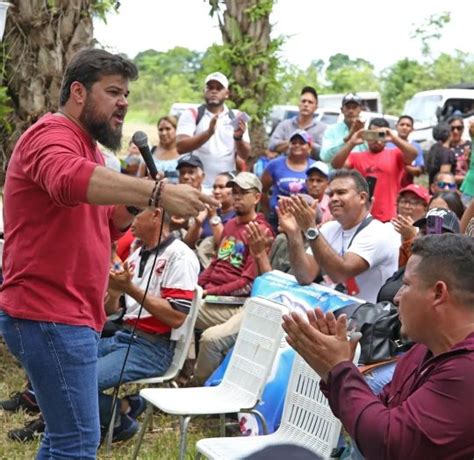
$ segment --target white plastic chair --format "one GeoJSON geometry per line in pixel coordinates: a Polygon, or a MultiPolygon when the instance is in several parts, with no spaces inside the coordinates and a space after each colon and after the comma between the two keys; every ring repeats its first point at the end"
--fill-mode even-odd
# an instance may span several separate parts
{"type": "Polygon", "coordinates": [[[154,407],[158,408],[166,413],[179,416],[180,422],[180,435],[179,458],[183,459],[185,455],[187,430],[190,421],[193,416],[210,414],[221,414],[221,434],[225,436],[224,413],[251,412],[260,417],[265,427],[264,419],[254,408],[260,400],[264,385],[268,377],[277,351],[283,336],[282,321],[282,315],[288,311],[286,307],[278,303],[257,297],[247,299],[244,305],[244,314],[242,323],[230,361],[222,381],[219,385],[212,387],[143,389],[139,394],[148,401],[146,416],[133,455],[133,459],[137,458],[142,439],[154,407]]]}
{"type": "MultiPolygon", "coordinates": [[[[166,373],[161,376],[141,379],[131,382],[126,383],[128,384],[168,384],[178,389],[178,386],[174,380],[178,375],[182,368],[187,357],[188,353],[194,334],[194,329],[197,318],[202,302],[202,288],[197,285],[193,298],[189,313],[183,326],[181,326],[180,330],[179,339],[177,336],[173,359],[171,364],[166,373]]],[[[173,334],[171,338],[173,339],[173,334]]]]}
{"type": "MultiPolygon", "coordinates": [[[[270,445],[283,444],[292,444],[304,447],[325,459],[331,458],[332,451],[337,446],[342,424],[333,414],[326,398],[319,388],[320,376],[304,361],[301,356],[297,354],[294,361],[286,394],[281,423],[277,431],[269,435],[231,438],[227,437],[202,439],[197,442],[198,459],[201,454],[212,460],[223,459],[241,459],[270,445]]],[[[360,351],[359,345],[354,358],[354,363],[358,362],[360,351]]]]}
{"type": "MultiPolygon", "coordinates": [[[[195,325],[200,308],[202,304],[202,288],[197,286],[195,290],[189,313],[186,318],[185,323],[178,329],[176,336],[176,343],[172,362],[169,368],[163,375],[155,377],[141,379],[124,383],[123,385],[139,384],[142,385],[155,385],[166,384],[172,387],[179,388],[175,380],[179,373],[183,367],[185,361],[193,338],[195,325]]],[[[111,437],[113,432],[109,430],[106,441],[107,454],[111,449],[111,437]]]]}

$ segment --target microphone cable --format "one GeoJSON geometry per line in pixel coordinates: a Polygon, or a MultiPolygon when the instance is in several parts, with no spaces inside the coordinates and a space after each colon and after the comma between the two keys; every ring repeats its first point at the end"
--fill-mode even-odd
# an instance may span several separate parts
{"type": "MultiPolygon", "coordinates": [[[[126,352],[121,369],[118,381],[114,388],[113,395],[110,420],[108,422],[106,434],[107,448],[107,453],[109,452],[112,441],[118,403],[118,396],[121,384],[122,384],[127,362],[130,352],[131,347],[133,343],[138,322],[141,316],[147,296],[152,277],[154,272],[161,242],[164,222],[165,220],[165,211],[163,207],[160,207],[161,213],[161,219],[157,247],[147,281],[144,293],[140,303],[137,317],[134,321],[133,327],[130,334],[130,340],[128,344],[126,352]]],[[[153,171],[150,171],[150,172],[153,177],[153,171]]],[[[126,312],[126,305],[125,307],[125,314],[126,312]]],[[[156,176],[152,178],[155,179],[156,176]]]]}

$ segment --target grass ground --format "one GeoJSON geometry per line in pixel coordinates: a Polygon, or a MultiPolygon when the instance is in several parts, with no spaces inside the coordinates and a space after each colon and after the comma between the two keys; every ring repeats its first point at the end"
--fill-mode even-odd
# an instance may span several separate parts
{"type": "MultiPolygon", "coordinates": [[[[153,418],[152,430],[146,433],[141,448],[139,458],[143,460],[170,460],[178,458],[179,427],[177,418],[169,417],[157,412],[153,418]]],[[[31,459],[35,457],[35,453],[38,449],[40,442],[39,438],[33,442],[25,443],[10,441],[7,437],[7,432],[12,429],[22,427],[24,423],[29,421],[33,418],[24,412],[12,413],[0,410],[0,459],[15,460],[31,459]]],[[[9,394],[23,388],[25,384],[24,372],[8,351],[4,343],[0,340],[0,399],[7,399],[9,394]]],[[[195,455],[195,443],[201,438],[219,435],[218,420],[213,418],[196,418],[191,423],[189,429],[187,459],[193,459],[195,455]]],[[[101,448],[98,453],[98,459],[130,459],[135,445],[136,437],[127,442],[114,444],[110,457],[106,455],[105,448],[101,448]]]]}

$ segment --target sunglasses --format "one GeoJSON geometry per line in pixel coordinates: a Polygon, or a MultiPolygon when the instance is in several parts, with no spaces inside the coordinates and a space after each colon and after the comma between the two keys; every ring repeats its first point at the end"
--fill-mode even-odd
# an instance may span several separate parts
{"type": "Polygon", "coordinates": [[[457,189],[456,188],[456,184],[454,183],[449,183],[442,181],[438,182],[437,181],[437,186],[442,189],[446,188],[447,187],[451,190],[457,189]]]}
{"type": "Polygon", "coordinates": [[[451,126],[451,131],[462,131],[464,128],[464,126],[451,126]]]}

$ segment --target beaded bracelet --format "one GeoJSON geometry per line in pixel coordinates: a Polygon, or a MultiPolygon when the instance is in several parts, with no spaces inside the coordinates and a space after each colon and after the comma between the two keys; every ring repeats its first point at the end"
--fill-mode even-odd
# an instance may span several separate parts
{"type": "Polygon", "coordinates": [[[161,180],[156,180],[155,183],[154,187],[150,196],[148,206],[151,207],[156,208],[160,206],[160,202],[162,190],[164,185],[165,181],[161,180]]]}

